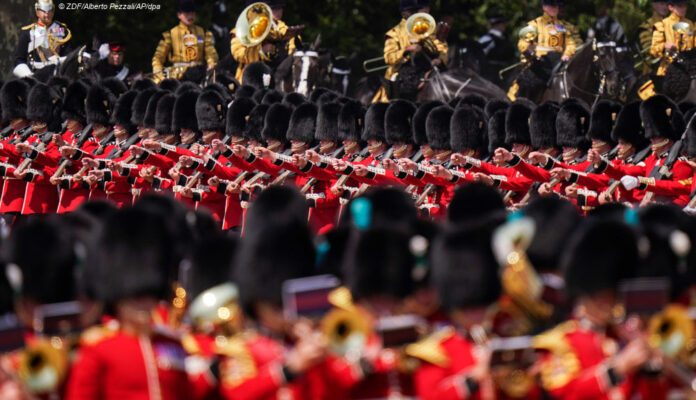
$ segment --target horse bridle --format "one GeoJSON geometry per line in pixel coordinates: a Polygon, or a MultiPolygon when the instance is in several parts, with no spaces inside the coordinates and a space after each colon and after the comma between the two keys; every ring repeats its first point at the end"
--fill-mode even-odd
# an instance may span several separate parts
{"type": "Polygon", "coordinates": [[[314,51],[298,51],[294,52],[293,57],[302,58],[302,69],[300,73],[300,78],[295,91],[306,96],[307,96],[310,88],[308,86],[308,76],[309,72],[310,60],[318,57],[318,52],[314,51]]]}
{"type": "MultiPolygon", "coordinates": [[[[615,41],[598,42],[594,38],[592,43],[593,57],[593,64],[598,72],[599,85],[595,93],[590,92],[581,88],[574,84],[572,84],[572,88],[586,95],[594,97],[593,104],[597,102],[606,89],[606,85],[607,77],[618,70],[615,62],[613,68],[605,70],[598,64],[598,58],[596,54],[594,54],[599,48],[608,47],[614,47],[617,53],[629,50],[627,48],[618,46],[615,41]]],[[[561,86],[563,98],[566,99],[570,97],[568,81],[567,80],[567,66],[563,68],[561,73],[562,77],[561,86]]],[[[626,76],[621,78],[621,84],[620,95],[625,93],[626,89],[626,82],[631,78],[631,73],[626,76]]]]}

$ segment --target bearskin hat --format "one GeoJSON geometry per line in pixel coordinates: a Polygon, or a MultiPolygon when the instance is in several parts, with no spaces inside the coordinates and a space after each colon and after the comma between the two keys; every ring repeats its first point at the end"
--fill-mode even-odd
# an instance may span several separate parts
{"type": "Polygon", "coordinates": [[[235,92],[235,98],[251,98],[253,97],[256,90],[254,87],[247,85],[241,85],[235,92]]]}
{"type": "Polygon", "coordinates": [[[224,132],[225,128],[225,114],[227,110],[227,103],[221,95],[215,91],[204,91],[197,99],[195,108],[196,112],[196,117],[199,131],[211,131],[224,132]]]}
{"type": "Polygon", "coordinates": [[[261,101],[262,104],[267,104],[269,105],[282,102],[284,97],[282,93],[276,90],[272,89],[265,92],[261,101]]]}
{"type": "Polygon", "coordinates": [[[288,140],[287,135],[289,124],[292,114],[292,109],[288,106],[278,103],[269,106],[265,116],[263,128],[261,134],[264,140],[268,141],[271,140],[276,140],[286,144],[288,140]]]}
{"type": "Polygon", "coordinates": [[[535,107],[534,104],[525,99],[519,99],[511,104],[507,110],[505,123],[506,135],[505,142],[511,145],[515,143],[526,145],[530,145],[531,143],[529,123],[531,113],[535,107]]]}
{"type": "Polygon", "coordinates": [[[641,122],[640,109],[640,101],[636,101],[623,106],[620,112],[618,113],[617,118],[611,133],[612,141],[617,143],[621,140],[632,144],[638,151],[647,146],[649,142],[644,135],[644,129],[641,122]]]}
{"type": "Polygon", "coordinates": [[[433,100],[424,103],[419,106],[413,117],[412,121],[413,139],[415,144],[420,146],[429,142],[426,134],[426,122],[428,115],[432,109],[445,104],[440,101],[433,100]]]}
{"type": "Polygon", "coordinates": [[[265,117],[270,106],[265,104],[257,104],[251,111],[245,127],[243,133],[244,138],[249,139],[255,140],[259,142],[263,142],[262,132],[264,127],[265,117]]]}
{"type": "MultiPolygon", "coordinates": [[[[174,93],[177,96],[179,96],[185,92],[190,91],[201,91],[200,86],[192,82],[187,81],[183,81],[179,86],[174,93]]],[[[212,86],[207,86],[206,89],[210,88],[212,86]]]]}
{"type": "Polygon", "coordinates": [[[0,92],[0,99],[3,116],[3,120],[8,121],[8,122],[14,119],[26,119],[27,104],[28,96],[30,89],[30,85],[23,80],[13,80],[4,84],[0,92]]]}
{"type": "Polygon", "coordinates": [[[237,98],[231,103],[226,115],[226,135],[242,137],[247,124],[251,112],[257,104],[252,99],[248,98],[237,98]]]}
{"type": "Polygon", "coordinates": [[[242,77],[242,84],[250,86],[256,89],[261,89],[274,87],[273,70],[263,62],[253,62],[245,67],[242,77]]]}
{"type": "Polygon", "coordinates": [[[86,106],[87,122],[104,125],[109,125],[111,117],[117,98],[110,90],[103,86],[97,84],[90,87],[86,100],[86,106]]]}
{"type": "Polygon", "coordinates": [[[589,142],[586,137],[589,126],[590,114],[588,108],[580,102],[566,102],[560,109],[557,115],[555,126],[556,126],[556,142],[559,147],[570,147],[579,148],[585,150],[589,147],[589,142]]]}
{"type": "Polygon", "coordinates": [[[496,149],[502,147],[509,148],[508,144],[505,142],[506,136],[505,125],[505,121],[507,110],[505,109],[500,109],[495,112],[492,115],[488,120],[488,150],[490,154],[493,154],[496,149]]]}
{"type": "Polygon", "coordinates": [[[338,126],[339,138],[342,140],[347,140],[360,141],[364,124],[364,119],[366,111],[364,106],[358,101],[350,101],[342,106],[338,118],[338,126]]]}
{"type": "Polygon", "coordinates": [[[612,145],[611,133],[614,124],[621,108],[620,104],[610,100],[602,99],[597,102],[592,109],[588,134],[588,139],[595,139],[603,141],[612,145]]]}
{"type": "Polygon", "coordinates": [[[114,125],[120,125],[130,135],[134,133],[137,127],[131,122],[133,104],[138,95],[138,92],[134,90],[129,90],[119,97],[116,103],[112,117],[111,123],[114,125]]]}
{"type": "Polygon", "coordinates": [[[484,113],[477,106],[464,103],[461,103],[454,112],[451,118],[450,137],[450,141],[451,149],[455,152],[461,152],[465,149],[482,150],[486,147],[487,141],[486,135],[487,125],[485,121],[484,113]]]}
{"type": "Polygon", "coordinates": [[[331,103],[322,104],[319,108],[317,117],[316,128],[314,136],[316,140],[320,141],[323,140],[336,142],[340,141],[338,122],[342,106],[338,103],[333,102],[331,103]]]}
{"type": "Polygon", "coordinates": [[[144,121],[147,110],[148,105],[150,98],[154,94],[160,90],[154,87],[145,89],[139,92],[132,105],[131,121],[134,125],[139,126],[144,126],[144,121]]]}
{"type": "Polygon", "coordinates": [[[439,106],[431,110],[426,120],[426,131],[427,141],[431,148],[439,150],[447,150],[451,148],[450,143],[450,123],[454,112],[452,108],[448,106],[439,106]]]}
{"type": "Polygon", "coordinates": [[[40,82],[33,87],[29,92],[27,104],[27,119],[31,121],[41,122],[47,124],[48,131],[54,132],[58,132],[60,129],[61,120],[60,116],[62,103],[61,94],[58,90],[40,82]]]}
{"type": "Polygon", "coordinates": [[[507,110],[511,103],[506,100],[494,99],[490,99],[485,105],[483,109],[487,120],[491,118],[498,110],[507,110]]]}
{"type": "Polygon", "coordinates": [[[385,115],[387,109],[389,105],[388,103],[374,103],[369,106],[365,115],[364,129],[362,133],[362,140],[367,141],[370,139],[374,139],[383,142],[386,140],[384,129],[385,115]]]}
{"type": "Polygon", "coordinates": [[[156,109],[155,128],[160,135],[172,134],[172,127],[173,111],[176,97],[173,93],[169,92],[161,97],[157,103],[156,109]]]}
{"type": "Polygon", "coordinates": [[[65,95],[63,99],[63,105],[61,115],[61,120],[66,120],[70,119],[78,122],[83,125],[86,124],[85,101],[89,87],[80,81],[74,81],[67,87],[65,95]]]}
{"type": "MultiPolygon", "coordinates": [[[[291,116],[287,130],[286,137],[288,141],[293,140],[306,143],[312,143],[314,140],[314,133],[316,129],[317,111],[317,106],[308,102],[297,107],[291,112],[291,116]]],[[[290,106],[282,105],[288,109],[292,110],[290,106]]]]}
{"type": "Polygon", "coordinates": [[[196,116],[196,103],[199,96],[199,91],[197,90],[191,89],[177,95],[174,105],[172,121],[172,134],[179,135],[182,129],[188,129],[194,131],[198,131],[198,122],[196,116]]]}
{"type": "Polygon", "coordinates": [[[385,113],[385,122],[384,127],[387,143],[392,144],[399,142],[408,144],[413,142],[412,129],[412,117],[416,110],[416,106],[412,102],[405,100],[393,100],[389,105],[385,113]]]}
{"type": "Polygon", "coordinates": [[[147,89],[155,88],[156,84],[150,79],[141,78],[134,81],[131,86],[131,89],[139,92],[143,91],[147,89]]]}
{"type": "Polygon", "coordinates": [[[670,99],[663,95],[656,95],[642,102],[640,106],[640,113],[642,122],[645,128],[645,135],[647,139],[662,137],[670,139],[675,141],[680,139],[685,127],[683,116],[677,105],[670,99]]]}
{"type": "Polygon", "coordinates": [[[462,186],[456,190],[448,208],[448,220],[452,223],[470,223],[475,221],[480,222],[487,220],[496,225],[504,222],[506,211],[504,202],[502,197],[498,191],[490,186],[479,182],[473,182],[462,186]]]}
{"type": "Polygon", "coordinates": [[[556,102],[547,101],[535,108],[532,112],[530,118],[530,135],[532,148],[541,149],[557,146],[556,139],[557,135],[556,128],[556,120],[560,108],[556,102]]]}
{"type": "MultiPolygon", "coordinates": [[[[155,128],[156,122],[157,106],[159,101],[164,95],[168,93],[167,91],[157,89],[149,98],[147,104],[145,113],[142,122],[142,126],[149,128],[155,128]]],[[[166,129],[169,130],[169,128],[166,129]]]]}
{"type": "Polygon", "coordinates": [[[300,93],[294,92],[293,92],[285,94],[283,99],[283,103],[290,105],[294,107],[298,106],[302,104],[307,101],[306,97],[300,93]]]}
{"type": "Polygon", "coordinates": [[[158,86],[161,90],[163,90],[171,92],[175,92],[177,88],[178,88],[180,84],[178,80],[172,78],[168,78],[161,81],[158,86]]]}
{"type": "Polygon", "coordinates": [[[551,272],[558,271],[559,261],[566,247],[568,238],[582,220],[575,207],[567,201],[554,197],[535,197],[524,210],[524,215],[532,219],[536,227],[533,239],[526,251],[527,255],[537,271],[542,272],[551,272]]]}

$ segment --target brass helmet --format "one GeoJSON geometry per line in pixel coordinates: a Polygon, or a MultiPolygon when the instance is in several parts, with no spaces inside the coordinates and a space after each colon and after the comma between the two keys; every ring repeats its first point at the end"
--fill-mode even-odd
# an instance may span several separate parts
{"type": "Polygon", "coordinates": [[[35,10],[40,10],[46,12],[48,12],[55,9],[54,4],[52,0],[37,0],[35,4],[35,10]]]}

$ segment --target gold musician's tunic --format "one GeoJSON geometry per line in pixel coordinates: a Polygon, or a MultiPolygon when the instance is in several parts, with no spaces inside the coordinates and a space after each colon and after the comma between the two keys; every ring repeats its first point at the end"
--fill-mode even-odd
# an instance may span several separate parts
{"type": "MultiPolygon", "coordinates": [[[[386,33],[386,38],[384,48],[384,59],[388,67],[384,76],[389,80],[393,80],[392,79],[404,63],[409,60],[411,54],[405,54],[405,50],[409,45],[413,44],[406,28],[406,20],[402,19],[400,23],[386,33]]],[[[433,58],[439,58],[443,63],[447,63],[447,58],[448,46],[446,42],[442,42],[436,38],[430,37],[421,42],[425,51],[433,58]]],[[[381,101],[386,102],[390,100],[387,97],[385,89],[382,87],[374,97],[373,102],[377,102],[381,101]]]]}
{"type": "MultiPolygon", "coordinates": [[[[263,53],[262,48],[263,42],[254,46],[247,47],[242,44],[236,36],[236,32],[234,28],[231,32],[233,36],[231,43],[231,53],[238,64],[235,78],[241,83],[243,72],[248,64],[259,61],[271,61],[270,56],[263,53]]],[[[281,42],[289,27],[281,20],[276,21],[276,28],[271,30],[265,41],[272,42],[277,46],[282,45],[287,46],[287,55],[293,54],[295,50],[294,40],[290,40],[284,43],[281,42]]]]}
{"type": "Polygon", "coordinates": [[[659,61],[659,57],[657,60],[649,55],[652,44],[652,40],[655,23],[662,21],[663,17],[656,13],[653,13],[653,15],[639,26],[639,41],[641,52],[644,56],[647,62],[642,71],[646,74],[655,72],[656,63],[659,61]]]}
{"type": "Polygon", "coordinates": [[[661,60],[657,73],[658,77],[664,75],[672,59],[666,52],[665,45],[668,42],[674,43],[678,48],[679,51],[684,51],[691,50],[694,46],[693,22],[685,18],[681,19],[676,15],[672,13],[667,18],[655,23],[652,36],[652,42],[650,50],[650,55],[661,60]],[[673,25],[678,22],[686,22],[689,26],[688,34],[682,35],[677,34],[673,29],[673,25]]]}
{"type": "MultiPolygon", "coordinates": [[[[574,55],[577,49],[582,43],[579,33],[576,27],[566,21],[554,18],[545,13],[543,15],[527,23],[527,25],[535,27],[537,31],[537,40],[535,54],[538,56],[542,56],[552,51],[560,52],[570,57],[574,55]]],[[[528,50],[530,43],[523,39],[518,40],[518,49],[523,53],[528,50]]]]}
{"type": "Polygon", "coordinates": [[[218,60],[218,56],[213,43],[212,33],[203,29],[204,28],[195,25],[188,27],[182,23],[168,31],[164,32],[153,57],[152,61],[154,80],[158,82],[165,78],[164,69],[164,65],[167,59],[172,63],[170,77],[179,79],[188,67],[206,63],[210,66],[214,66],[218,60]]]}

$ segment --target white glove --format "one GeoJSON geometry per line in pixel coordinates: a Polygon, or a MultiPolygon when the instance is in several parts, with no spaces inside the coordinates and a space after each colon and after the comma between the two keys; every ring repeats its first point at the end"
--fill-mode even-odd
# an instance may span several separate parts
{"type": "Polygon", "coordinates": [[[14,69],[13,68],[13,73],[17,78],[21,78],[33,76],[33,73],[29,67],[26,63],[21,63],[17,65],[16,65],[14,69]]]}
{"type": "Polygon", "coordinates": [[[621,183],[627,191],[628,190],[632,190],[638,187],[639,182],[638,178],[637,178],[633,176],[628,175],[624,176],[620,179],[621,183]]]}
{"type": "Polygon", "coordinates": [[[684,212],[689,215],[694,216],[696,215],[696,207],[691,207],[687,206],[683,208],[683,210],[684,212]]]}

